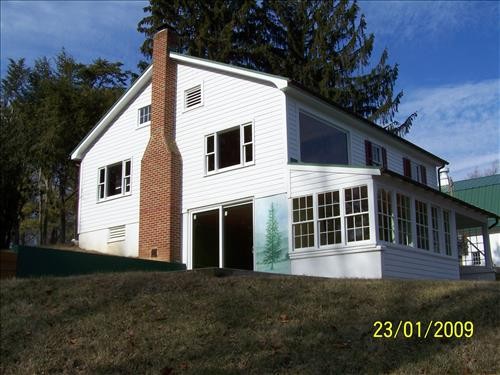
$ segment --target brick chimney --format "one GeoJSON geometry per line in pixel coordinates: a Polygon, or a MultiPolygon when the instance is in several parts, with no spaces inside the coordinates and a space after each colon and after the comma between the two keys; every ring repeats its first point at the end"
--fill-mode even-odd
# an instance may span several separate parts
{"type": "Polygon", "coordinates": [[[174,45],[174,36],[172,30],[164,29],[157,32],[154,36],[153,45],[152,93],[150,139],[141,162],[140,201],[139,236],[139,256],[143,258],[155,257],[159,259],[175,262],[181,262],[181,245],[182,223],[181,215],[182,173],[182,160],[175,141],[177,64],[169,58],[169,51],[174,45]]]}

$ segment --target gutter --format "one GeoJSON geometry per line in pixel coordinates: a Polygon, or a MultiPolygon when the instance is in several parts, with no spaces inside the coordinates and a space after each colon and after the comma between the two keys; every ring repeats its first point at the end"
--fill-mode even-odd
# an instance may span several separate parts
{"type": "Polygon", "coordinates": [[[441,180],[440,174],[442,169],[444,169],[447,164],[448,163],[443,163],[441,167],[438,168],[438,183],[439,191],[442,191],[441,180]]]}

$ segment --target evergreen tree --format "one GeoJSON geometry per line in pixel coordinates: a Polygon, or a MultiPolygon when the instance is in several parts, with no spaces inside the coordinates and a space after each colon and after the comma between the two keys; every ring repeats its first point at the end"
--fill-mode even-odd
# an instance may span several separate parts
{"type": "MultiPolygon", "coordinates": [[[[394,87],[398,74],[398,65],[391,66],[388,62],[388,53],[385,49],[376,64],[370,63],[375,35],[366,33],[366,21],[356,2],[312,0],[264,0],[258,2],[254,0],[217,0],[206,2],[194,0],[150,0],[150,5],[144,8],[147,15],[139,22],[138,30],[147,36],[141,48],[147,60],[151,58],[152,37],[159,26],[167,26],[178,33],[178,51],[191,55],[242,66],[288,77],[349,110],[383,126],[396,134],[403,135],[408,132],[417,113],[412,114],[402,123],[393,120],[404,92],[395,93],[394,87]]],[[[143,69],[148,63],[142,62],[143,69]]]]}
{"type": "Polygon", "coordinates": [[[130,73],[122,71],[121,64],[99,59],[88,65],[78,63],[63,50],[55,59],[52,65],[46,57],[36,60],[33,67],[26,67],[23,60],[9,62],[7,73],[1,84],[1,131],[0,164],[1,222],[0,247],[8,246],[10,242],[19,243],[25,238],[36,237],[36,241],[41,244],[67,241],[66,233],[73,234],[72,227],[67,225],[67,221],[73,221],[76,186],[75,164],[69,158],[69,154],[90,129],[97,123],[100,117],[115,101],[123,91],[130,73]]]}
{"type": "Polygon", "coordinates": [[[268,219],[266,225],[266,242],[265,246],[263,264],[270,264],[270,269],[273,270],[274,268],[274,263],[278,262],[280,258],[281,254],[281,244],[282,240],[281,235],[279,231],[279,227],[276,216],[276,211],[272,203],[268,213],[268,219]]]}

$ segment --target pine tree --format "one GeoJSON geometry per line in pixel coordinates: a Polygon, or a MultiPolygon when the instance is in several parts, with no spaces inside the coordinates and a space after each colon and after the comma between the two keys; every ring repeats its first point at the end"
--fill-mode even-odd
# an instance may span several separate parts
{"type": "Polygon", "coordinates": [[[273,270],[274,268],[274,263],[278,262],[280,258],[281,254],[281,244],[282,240],[281,235],[279,231],[279,227],[276,216],[276,211],[272,203],[268,213],[268,219],[266,225],[266,241],[264,253],[265,255],[263,261],[264,264],[270,264],[270,269],[273,270]]]}
{"type": "MultiPolygon", "coordinates": [[[[366,33],[367,23],[356,2],[345,0],[335,1],[313,0],[264,0],[258,2],[254,0],[219,0],[204,2],[193,0],[150,0],[150,6],[143,8],[148,15],[139,22],[138,28],[147,38],[140,49],[147,59],[151,58],[152,37],[159,26],[165,25],[179,33],[179,51],[191,55],[242,66],[288,77],[347,109],[372,121],[399,135],[407,134],[417,113],[411,114],[402,124],[394,120],[403,92],[395,93],[394,88],[398,73],[398,65],[391,66],[388,62],[388,51],[384,50],[376,64],[371,63],[375,35],[366,33]]],[[[147,62],[142,62],[142,67],[146,66],[147,62]]]]}

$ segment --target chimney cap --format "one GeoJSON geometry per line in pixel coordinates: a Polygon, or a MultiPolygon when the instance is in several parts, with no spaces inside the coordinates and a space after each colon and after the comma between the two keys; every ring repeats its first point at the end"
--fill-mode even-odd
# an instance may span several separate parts
{"type": "Polygon", "coordinates": [[[156,33],[160,32],[161,31],[166,29],[170,32],[176,33],[174,28],[169,25],[169,24],[165,22],[156,27],[155,32],[156,33]]]}

